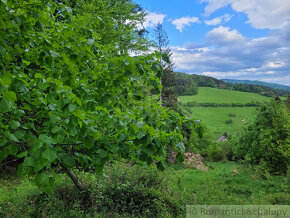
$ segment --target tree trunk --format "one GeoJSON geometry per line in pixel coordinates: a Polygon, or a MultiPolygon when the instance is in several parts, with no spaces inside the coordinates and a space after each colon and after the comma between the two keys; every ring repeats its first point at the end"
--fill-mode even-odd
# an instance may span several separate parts
{"type": "Polygon", "coordinates": [[[80,182],[78,178],[70,169],[63,166],[62,167],[64,170],[68,175],[76,186],[80,191],[87,191],[87,188],[80,182]]]}
{"type": "Polygon", "coordinates": [[[90,191],[89,191],[83,183],[79,181],[78,177],[77,176],[71,169],[67,168],[66,167],[62,165],[62,167],[66,173],[71,179],[80,192],[83,194],[82,201],[84,208],[84,214],[88,208],[92,208],[93,206],[93,202],[90,191]]]}

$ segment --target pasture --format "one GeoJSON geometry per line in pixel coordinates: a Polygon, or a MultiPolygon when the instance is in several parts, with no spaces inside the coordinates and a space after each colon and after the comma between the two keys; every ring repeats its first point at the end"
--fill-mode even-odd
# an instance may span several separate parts
{"type": "Polygon", "coordinates": [[[230,90],[213,88],[207,87],[199,87],[198,90],[198,94],[193,96],[180,96],[179,99],[182,103],[190,102],[194,101],[200,103],[239,103],[244,104],[254,102],[258,102],[262,103],[264,102],[268,102],[271,98],[254,93],[249,93],[230,90]]]}
{"type": "MultiPolygon", "coordinates": [[[[229,134],[235,135],[242,131],[244,127],[254,119],[256,110],[256,107],[190,107],[190,111],[192,112],[192,115],[195,119],[200,120],[205,124],[214,138],[217,138],[225,132],[229,134]]],[[[253,93],[248,93],[236,91],[219,89],[206,87],[200,87],[197,95],[193,96],[180,96],[179,98],[180,102],[184,103],[188,102],[207,103],[214,103],[218,104],[225,103],[231,104],[232,103],[239,103],[244,104],[253,102],[257,102],[261,103],[270,101],[271,98],[263,96],[253,93]]]]}

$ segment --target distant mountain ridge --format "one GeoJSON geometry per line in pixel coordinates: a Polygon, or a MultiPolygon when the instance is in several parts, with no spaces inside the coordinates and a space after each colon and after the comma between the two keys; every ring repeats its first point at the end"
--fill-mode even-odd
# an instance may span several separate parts
{"type": "Polygon", "coordinates": [[[248,84],[255,85],[264,86],[276,89],[281,89],[290,91],[290,86],[283,85],[279,84],[273,83],[264,82],[255,80],[254,81],[248,80],[243,80],[227,79],[222,79],[222,81],[234,84],[248,84]]]}

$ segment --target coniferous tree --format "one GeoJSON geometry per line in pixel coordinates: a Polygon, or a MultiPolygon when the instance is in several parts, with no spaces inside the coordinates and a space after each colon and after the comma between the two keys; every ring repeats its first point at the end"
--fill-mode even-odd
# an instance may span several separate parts
{"type": "Polygon", "coordinates": [[[172,54],[171,50],[169,46],[169,41],[168,36],[161,23],[158,23],[155,28],[154,31],[154,37],[155,45],[159,53],[164,57],[166,57],[167,61],[160,59],[161,64],[163,68],[163,75],[161,79],[161,82],[163,87],[161,93],[161,101],[163,106],[169,108],[176,109],[177,105],[177,97],[175,91],[176,81],[176,77],[174,71],[174,63],[172,59],[172,54]]]}

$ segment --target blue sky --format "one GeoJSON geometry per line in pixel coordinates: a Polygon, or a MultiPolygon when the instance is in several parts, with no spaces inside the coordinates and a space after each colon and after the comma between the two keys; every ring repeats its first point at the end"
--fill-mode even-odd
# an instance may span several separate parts
{"type": "Polygon", "coordinates": [[[263,81],[290,85],[290,0],[133,0],[140,5],[147,11],[147,21],[143,24],[150,33],[158,21],[162,23],[168,35],[172,52],[176,67],[176,71],[212,76],[218,78],[259,80],[263,81]]]}

